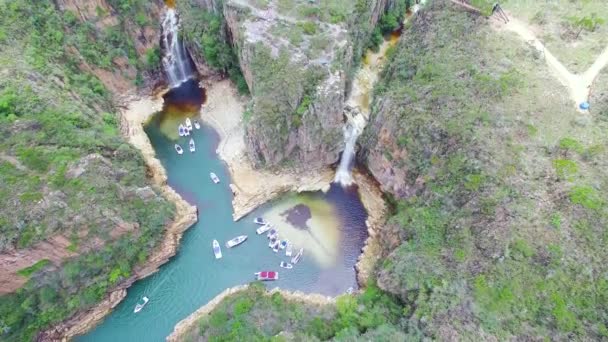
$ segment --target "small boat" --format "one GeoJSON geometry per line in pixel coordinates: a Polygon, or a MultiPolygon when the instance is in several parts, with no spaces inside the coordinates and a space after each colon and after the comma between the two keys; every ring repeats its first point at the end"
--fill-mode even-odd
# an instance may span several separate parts
{"type": "Polygon", "coordinates": [[[218,259],[222,258],[222,254],[220,246],[218,241],[217,240],[213,240],[213,251],[216,259],[218,259]]]}
{"type": "Polygon", "coordinates": [[[300,260],[303,254],[303,248],[301,248],[297,254],[291,259],[291,261],[293,264],[297,264],[300,260]]]}
{"type": "Polygon", "coordinates": [[[271,239],[268,245],[269,248],[274,249],[275,245],[279,245],[277,244],[280,242],[275,239],[271,239]]]}
{"type": "Polygon", "coordinates": [[[353,287],[349,287],[346,292],[348,295],[349,293],[349,295],[353,293],[354,291],[353,287]]]}
{"type": "Polygon", "coordinates": [[[182,148],[179,144],[175,144],[174,147],[176,151],[179,155],[183,154],[183,152],[184,152],[182,148]]]}
{"type": "Polygon", "coordinates": [[[266,221],[261,217],[257,217],[254,219],[254,223],[258,224],[259,225],[268,225],[268,222],[266,221]]]}
{"type": "Polygon", "coordinates": [[[247,238],[247,236],[245,235],[240,235],[242,236],[238,236],[228,241],[227,240],[226,246],[227,248],[231,248],[236,246],[244,242],[247,238]]]}
{"type": "Polygon", "coordinates": [[[195,129],[199,130],[201,127],[200,122],[199,124],[198,120],[194,120],[194,123],[193,121],[195,129]]]}
{"type": "Polygon", "coordinates": [[[185,136],[185,127],[181,123],[178,127],[178,132],[180,137],[185,136]]]}
{"type": "Polygon", "coordinates": [[[208,175],[210,175],[210,177],[215,184],[219,183],[220,181],[220,180],[215,173],[212,172],[208,175]]]}
{"type": "Polygon", "coordinates": [[[189,132],[193,130],[192,123],[190,119],[191,118],[186,118],[185,123],[186,127],[189,132]]]}
{"type": "Polygon", "coordinates": [[[280,240],[279,248],[281,249],[285,249],[288,244],[288,241],[286,240],[282,240],[281,242],[280,240]]]}
{"type": "Polygon", "coordinates": [[[145,296],[142,298],[143,302],[141,303],[137,303],[134,309],[134,313],[137,313],[141,311],[148,302],[149,300],[149,298],[145,296]]]}
{"type": "Polygon", "coordinates": [[[278,235],[278,230],[273,228],[268,232],[267,237],[270,239],[274,237],[276,238],[277,233],[278,235]]]}
{"type": "Polygon", "coordinates": [[[280,242],[278,240],[273,246],[272,248],[273,252],[278,253],[279,249],[280,242]]]}
{"type": "Polygon", "coordinates": [[[194,153],[195,151],[195,143],[193,139],[191,138],[189,142],[189,146],[190,152],[194,153]]]}
{"type": "Polygon", "coordinates": [[[292,255],[293,249],[293,245],[290,243],[289,242],[286,248],[286,253],[285,253],[287,257],[291,257],[292,255]]]}
{"type": "Polygon", "coordinates": [[[259,235],[260,235],[266,232],[271,229],[271,226],[268,224],[265,225],[260,227],[256,229],[256,233],[259,235]]]}
{"type": "Polygon", "coordinates": [[[280,267],[287,269],[292,269],[293,267],[293,265],[289,263],[282,261],[281,260],[280,267]]]}
{"type": "Polygon", "coordinates": [[[190,134],[190,130],[189,132],[187,128],[184,128],[184,136],[189,136],[190,134]]]}
{"type": "Polygon", "coordinates": [[[279,275],[278,272],[272,271],[260,271],[262,272],[257,272],[253,274],[255,275],[257,280],[267,281],[270,280],[277,280],[279,279],[279,275]]]}

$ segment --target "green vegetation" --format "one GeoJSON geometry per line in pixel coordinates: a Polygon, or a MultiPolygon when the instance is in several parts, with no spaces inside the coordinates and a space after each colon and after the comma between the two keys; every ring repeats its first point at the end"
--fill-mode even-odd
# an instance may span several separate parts
{"type": "MultiPolygon", "coordinates": [[[[56,253],[65,253],[66,259],[61,265],[54,265],[44,258],[31,266],[2,277],[29,277],[27,283],[15,292],[0,297],[0,340],[15,341],[30,341],[43,329],[97,303],[119,282],[130,276],[134,268],[143,263],[162,238],[165,226],[173,215],[174,207],[157,194],[145,177],[146,171],[142,156],[119,135],[117,112],[109,92],[98,78],[84,70],[91,70],[86,66],[114,69],[115,58],[126,58],[129,64],[139,65],[139,60],[124,28],[127,18],[146,9],[147,1],[109,1],[121,22],[116,26],[98,27],[91,22],[81,23],[72,12],[61,13],[53,1],[1,2],[0,54],[3,76],[0,80],[0,206],[0,254],[15,247],[25,254],[40,241],[52,242],[51,237],[71,241],[67,252],[58,247],[56,253]],[[145,197],[138,194],[138,190],[149,190],[152,196],[145,197]],[[78,255],[68,259],[69,252],[74,252],[78,255]]],[[[150,52],[149,67],[158,62],[150,52]]],[[[108,16],[107,11],[99,9],[98,16],[108,16]]],[[[144,25],[142,17],[138,16],[138,23],[144,25]]]]}
{"type": "Polygon", "coordinates": [[[27,277],[31,276],[31,275],[45,267],[46,265],[50,263],[50,260],[46,259],[42,259],[31,266],[20,270],[17,273],[22,276],[27,277]]]}
{"type": "Polygon", "coordinates": [[[238,90],[241,94],[245,94],[249,92],[248,86],[240,69],[238,59],[234,49],[230,44],[228,38],[224,19],[221,12],[218,14],[204,10],[191,1],[185,1],[179,4],[182,17],[182,21],[183,33],[186,40],[191,45],[195,47],[208,65],[213,68],[227,74],[233,81],[236,85],[238,90]]]}
{"type": "Polygon", "coordinates": [[[381,291],[375,286],[368,287],[364,293],[356,297],[347,295],[338,297],[335,304],[321,305],[309,305],[297,300],[285,298],[279,293],[269,294],[261,283],[252,283],[247,289],[225,299],[208,315],[201,318],[182,338],[195,340],[200,339],[211,341],[234,341],[269,340],[273,341],[294,340],[327,340],[333,338],[346,341],[357,339],[366,340],[392,336],[402,340],[406,335],[390,326],[398,323],[402,313],[402,306],[395,298],[381,291]]]}
{"type": "Polygon", "coordinates": [[[447,1],[437,1],[409,27],[376,88],[370,125],[360,142],[371,150],[363,152],[381,154],[392,168],[405,170],[406,184],[413,187],[422,179],[425,184],[413,194],[398,201],[389,224],[401,227],[403,240],[395,250],[388,250],[378,270],[378,285],[384,289],[399,296],[410,310],[405,331],[417,330],[429,338],[446,339],[445,329],[451,329],[461,340],[485,340],[489,334],[499,339],[538,338],[596,340],[603,339],[608,312],[602,302],[608,295],[605,279],[607,252],[601,246],[607,237],[608,211],[605,205],[608,195],[602,190],[608,182],[604,171],[606,154],[605,119],[596,116],[588,127],[571,124],[578,115],[569,105],[546,97],[543,92],[517,90],[560,86],[546,84],[544,66],[521,57],[526,49],[517,39],[506,34],[497,36],[482,20],[458,11],[450,10],[447,1]],[[378,143],[379,129],[387,129],[395,144],[378,143]],[[542,99],[540,107],[530,108],[530,102],[542,99]],[[547,174],[557,174],[558,179],[545,180],[547,174]]]}

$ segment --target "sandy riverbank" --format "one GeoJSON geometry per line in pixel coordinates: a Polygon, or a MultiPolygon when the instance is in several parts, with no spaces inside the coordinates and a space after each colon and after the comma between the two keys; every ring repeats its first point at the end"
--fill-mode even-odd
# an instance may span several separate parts
{"type": "MultiPolygon", "coordinates": [[[[245,290],[250,286],[248,285],[242,285],[227,289],[221,293],[205,305],[180,322],[175,326],[174,331],[165,339],[169,342],[178,342],[184,340],[186,334],[193,329],[198,321],[207,315],[223,301],[226,297],[245,290]]],[[[290,291],[282,290],[278,288],[275,288],[265,294],[269,296],[277,292],[281,294],[285,298],[292,301],[305,302],[308,304],[319,305],[324,305],[331,304],[335,302],[334,298],[315,294],[308,294],[297,291],[290,291]]]]}
{"type": "Polygon", "coordinates": [[[245,100],[238,95],[236,90],[229,80],[223,80],[206,86],[207,97],[208,101],[201,110],[201,120],[210,125],[217,131],[221,138],[217,151],[221,159],[226,162],[231,175],[231,188],[234,194],[233,203],[233,216],[236,221],[256,208],[281,194],[293,191],[297,192],[322,190],[327,191],[333,178],[333,171],[329,168],[313,172],[299,173],[292,171],[278,172],[274,173],[264,170],[255,170],[245,152],[243,112],[245,100]]]}
{"type": "Polygon", "coordinates": [[[162,98],[157,98],[133,98],[128,102],[128,106],[121,113],[121,131],[131,144],[140,150],[152,176],[153,184],[158,187],[163,196],[175,204],[176,211],[174,221],[167,226],[165,236],[158,249],[154,251],[146,264],[134,270],[132,276],[121,284],[102,301],[89,310],[79,313],[67,320],[41,333],[39,337],[39,341],[66,341],[77,335],[87,332],[100,322],[117,305],[126,297],[126,288],[130,287],[133,283],[154,273],[177,252],[183,232],[197,222],[196,208],[185,201],[173,189],[168,186],[166,173],[160,161],[156,158],[154,150],[142,125],[156,112],[162,108],[162,98]]]}

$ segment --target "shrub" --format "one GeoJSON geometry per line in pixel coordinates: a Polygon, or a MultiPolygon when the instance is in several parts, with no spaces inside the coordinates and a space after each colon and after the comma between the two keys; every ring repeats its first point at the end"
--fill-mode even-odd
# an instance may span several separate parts
{"type": "Polygon", "coordinates": [[[600,209],[603,203],[600,196],[595,189],[589,186],[575,186],[570,190],[569,195],[570,201],[575,204],[579,204],[584,207],[590,209],[600,209]]]}

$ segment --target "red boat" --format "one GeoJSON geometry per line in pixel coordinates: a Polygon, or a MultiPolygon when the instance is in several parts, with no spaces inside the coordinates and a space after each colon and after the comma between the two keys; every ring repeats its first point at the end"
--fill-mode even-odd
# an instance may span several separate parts
{"type": "Polygon", "coordinates": [[[273,280],[278,280],[279,276],[278,272],[272,271],[262,271],[260,272],[256,272],[255,275],[258,281],[259,280],[266,281],[273,280]]]}

